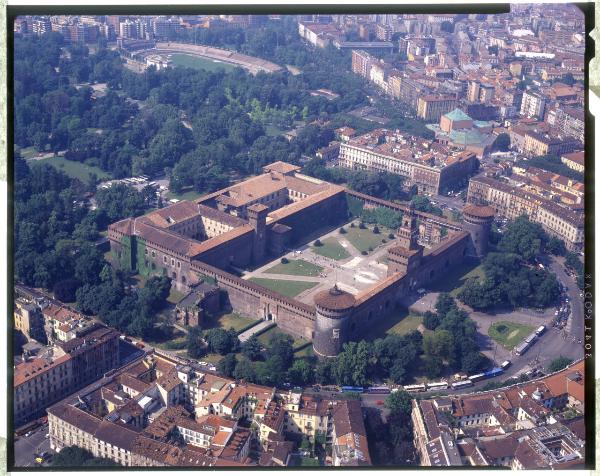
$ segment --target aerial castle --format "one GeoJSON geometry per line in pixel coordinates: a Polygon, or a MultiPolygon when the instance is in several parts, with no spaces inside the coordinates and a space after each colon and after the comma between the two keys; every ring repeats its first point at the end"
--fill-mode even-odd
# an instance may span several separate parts
{"type": "Polygon", "coordinates": [[[343,187],[302,175],[298,167],[281,161],[264,167],[263,174],[192,201],[183,201],[138,218],[129,218],[110,225],[109,232],[113,264],[146,275],[165,275],[171,277],[173,286],[184,292],[203,280],[213,282],[225,292],[228,306],[235,312],[260,319],[273,320],[283,330],[312,341],[315,353],[323,358],[337,355],[345,342],[358,339],[376,320],[381,318],[413,290],[434,280],[447,270],[461,263],[468,256],[480,257],[485,254],[490,227],[493,217],[493,208],[470,205],[463,210],[464,223],[457,223],[430,214],[414,211],[414,207],[390,202],[347,190],[343,187]],[[231,273],[229,269],[255,266],[282,255],[289,247],[304,243],[311,233],[326,226],[336,226],[349,220],[347,203],[349,198],[361,200],[366,207],[386,207],[402,213],[402,223],[393,246],[388,248],[388,276],[372,286],[354,295],[335,287],[316,294],[313,305],[288,297],[231,273]],[[427,249],[419,243],[421,239],[434,241],[427,249]],[[440,232],[441,227],[447,229],[447,237],[440,232]]]}

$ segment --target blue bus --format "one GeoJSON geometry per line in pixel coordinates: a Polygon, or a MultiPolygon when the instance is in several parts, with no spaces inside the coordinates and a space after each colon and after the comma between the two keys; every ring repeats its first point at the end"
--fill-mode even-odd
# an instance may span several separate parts
{"type": "Polygon", "coordinates": [[[485,372],[484,373],[485,378],[492,378],[502,374],[504,371],[504,369],[497,367],[498,368],[494,368],[485,372]]]}
{"type": "Polygon", "coordinates": [[[343,386],[342,385],[341,390],[342,393],[347,392],[354,392],[361,393],[365,390],[364,389],[363,387],[353,386],[343,386]]]}

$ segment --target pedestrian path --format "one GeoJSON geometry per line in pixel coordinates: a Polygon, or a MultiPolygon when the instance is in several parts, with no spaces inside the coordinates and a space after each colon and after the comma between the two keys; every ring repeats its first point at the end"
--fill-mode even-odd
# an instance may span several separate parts
{"type": "Polygon", "coordinates": [[[274,321],[265,320],[260,323],[245,331],[238,335],[239,341],[243,343],[249,339],[253,335],[257,333],[274,324],[274,321]]]}

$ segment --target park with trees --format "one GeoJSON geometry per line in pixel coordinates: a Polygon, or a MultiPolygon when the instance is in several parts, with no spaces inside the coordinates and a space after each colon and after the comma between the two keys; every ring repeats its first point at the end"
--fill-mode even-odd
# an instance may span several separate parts
{"type": "Polygon", "coordinates": [[[550,238],[540,225],[531,221],[524,215],[509,223],[494,251],[487,254],[483,261],[485,277],[481,282],[478,278],[469,279],[458,294],[458,299],[465,304],[477,310],[491,310],[497,308],[508,308],[527,307],[544,308],[554,304],[559,294],[559,285],[555,275],[547,270],[536,266],[536,259],[543,253],[564,254],[564,244],[554,238],[550,238]]]}

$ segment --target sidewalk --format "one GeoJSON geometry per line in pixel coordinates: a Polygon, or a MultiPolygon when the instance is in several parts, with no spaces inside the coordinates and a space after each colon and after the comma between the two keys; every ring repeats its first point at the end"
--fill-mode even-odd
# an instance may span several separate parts
{"type": "Polygon", "coordinates": [[[248,340],[251,336],[268,327],[275,323],[272,321],[266,320],[239,334],[238,336],[239,342],[243,343],[248,340]]]}

